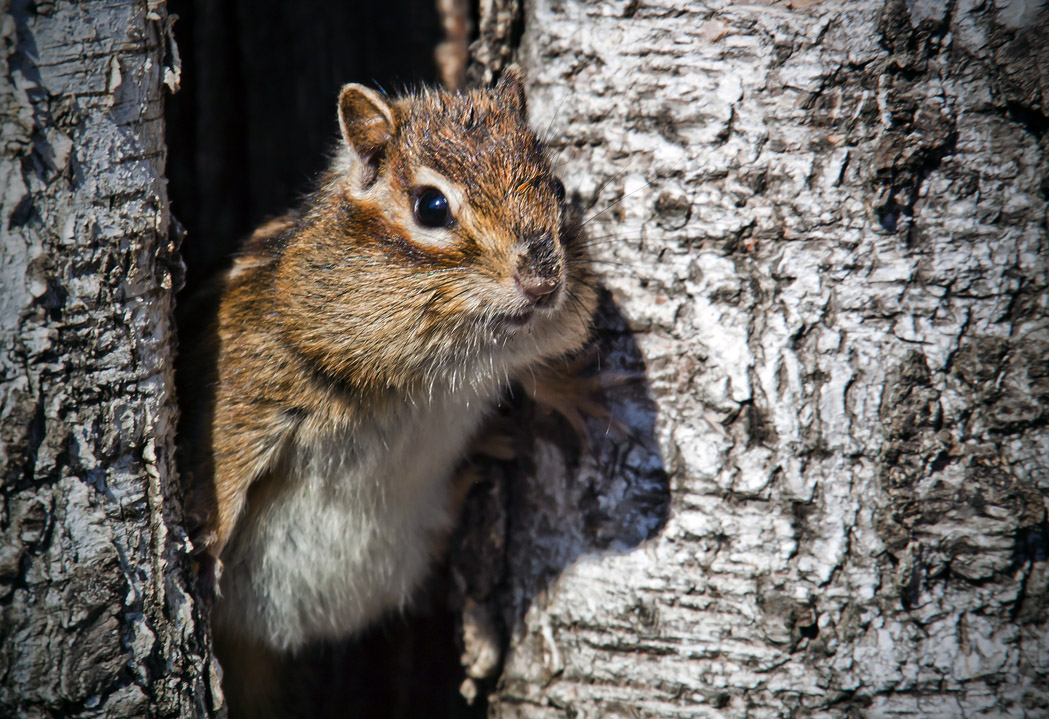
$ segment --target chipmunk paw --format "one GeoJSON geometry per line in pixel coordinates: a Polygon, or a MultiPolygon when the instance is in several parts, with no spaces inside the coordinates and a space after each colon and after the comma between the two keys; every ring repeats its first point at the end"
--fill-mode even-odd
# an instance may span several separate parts
{"type": "Polygon", "coordinates": [[[536,367],[530,375],[522,378],[521,383],[527,393],[541,408],[561,415],[570,425],[584,447],[589,449],[593,436],[586,420],[594,419],[606,426],[606,435],[610,430],[622,435],[630,434],[625,423],[615,415],[608,402],[608,393],[612,390],[641,381],[644,377],[640,373],[615,370],[592,370],[597,358],[597,348],[593,347],[587,351],[571,359],[566,363],[548,363],[536,367]]]}

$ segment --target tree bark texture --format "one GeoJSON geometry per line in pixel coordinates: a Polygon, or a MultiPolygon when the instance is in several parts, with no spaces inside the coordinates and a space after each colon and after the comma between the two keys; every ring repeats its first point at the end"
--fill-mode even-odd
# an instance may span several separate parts
{"type": "Polygon", "coordinates": [[[177,85],[177,59],[163,2],[0,2],[0,119],[4,144],[0,158],[0,287],[0,427],[3,479],[0,495],[0,717],[210,717],[214,675],[207,648],[205,620],[188,587],[192,583],[173,458],[175,415],[172,381],[174,338],[171,301],[182,270],[170,230],[165,183],[164,84],[177,85]]]}
{"type": "Polygon", "coordinates": [[[563,427],[539,424],[533,450],[513,479],[477,493],[468,508],[476,527],[461,542],[454,564],[459,583],[508,634],[509,648],[490,702],[490,717],[1028,717],[1049,715],[1049,528],[1045,516],[1049,479],[1049,374],[1047,204],[1049,189],[1049,37],[1038,4],[938,0],[826,2],[717,2],[529,0],[517,55],[528,75],[531,116],[559,153],[565,185],[592,209],[587,227],[611,297],[600,318],[607,367],[645,370],[646,382],[614,392],[613,409],[630,431],[597,441],[593,457],[560,449],[563,427]]]}

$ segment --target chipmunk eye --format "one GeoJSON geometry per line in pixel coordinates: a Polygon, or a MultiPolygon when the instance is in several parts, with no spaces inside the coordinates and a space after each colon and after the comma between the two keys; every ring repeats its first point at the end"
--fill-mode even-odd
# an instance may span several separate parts
{"type": "Polygon", "coordinates": [[[448,199],[441,191],[433,187],[422,187],[417,190],[414,206],[414,217],[422,226],[430,228],[438,228],[450,226],[452,219],[448,199]]]}
{"type": "Polygon", "coordinates": [[[555,177],[553,180],[553,189],[558,202],[562,202],[565,200],[566,192],[565,188],[562,182],[559,178],[555,177]]]}

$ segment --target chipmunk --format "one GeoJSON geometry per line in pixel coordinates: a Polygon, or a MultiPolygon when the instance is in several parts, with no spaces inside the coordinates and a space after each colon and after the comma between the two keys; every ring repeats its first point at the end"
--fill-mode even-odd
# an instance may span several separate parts
{"type": "MultiPolygon", "coordinates": [[[[523,75],[511,66],[492,89],[455,94],[430,89],[392,99],[357,83],[342,87],[337,109],[341,138],[329,169],[298,209],[254,232],[216,288],[216,317],[181,382],[201,387],[186,440],[195,550],[220,580],[212,618],[219,644],[287,653],[315,641],[352,636],[387,612],[404,606],[440,553],[458,512],[453,473],[480,425],[513,378],[529,375],[549,361],[580,349],[587,339],[597,297],[578,223],[539,139],[527,124],[523,75]]],[[[237,668],[236,650],[218,650],[225,673],[251,674],[252,667],[237,668]]]]}

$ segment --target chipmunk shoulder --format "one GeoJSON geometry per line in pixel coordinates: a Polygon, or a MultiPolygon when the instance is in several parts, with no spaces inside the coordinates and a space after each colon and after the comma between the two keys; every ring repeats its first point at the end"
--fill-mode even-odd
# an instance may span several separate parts
{"type": "Polygon", "coordinates": [[[389,610],[402,606],[425,577],[456,517],[451,475],[484,417],[512,379],[584,345],[597,298],[579,227],[540,140],[527,124],[522,75],[512,67],[493,89],[454,94],[430,89],[393,99],[356,84],[342,88],[337,109],[341,137],[333,162],[314,192],[293,212],[261,228],[247,240],[218,289],[217,316],[205,346],[213,364],[193,442],[191,509],[198,551],[222,564],[221,580],[213,618],[217,631],[282,651],[355,633],[389,610]]]}

